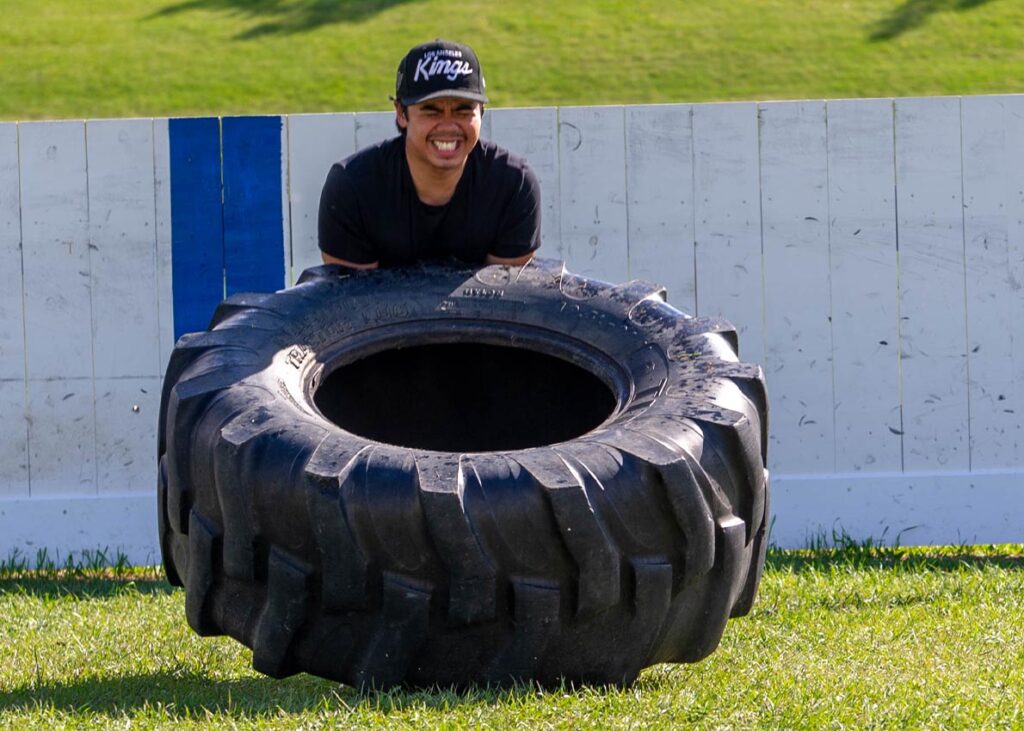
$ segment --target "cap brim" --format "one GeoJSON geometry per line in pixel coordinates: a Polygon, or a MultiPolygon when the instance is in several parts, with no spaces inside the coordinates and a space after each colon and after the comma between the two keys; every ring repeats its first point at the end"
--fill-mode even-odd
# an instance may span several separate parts
{"type": "Polygon", "coordinates": [[[485,94],[464,90],[449,89],[436,91],[425,95],[405,97],[399,100],[401,104],[408,106],[439,98],[454,98],[465,99],[478,102],[483,104],[489,102],[488,98],[485,94]]]}

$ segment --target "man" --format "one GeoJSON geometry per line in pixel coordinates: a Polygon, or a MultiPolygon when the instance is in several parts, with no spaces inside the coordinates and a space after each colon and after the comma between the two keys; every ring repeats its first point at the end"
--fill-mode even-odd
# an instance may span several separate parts
{"type": "Polygon", "coordinates": [[[531,260],[540,244],[540,195],[538,182],[526,162],[495,144],[478,139],[486,99],[484,78],[476,55],[469,46],[438,40],[412,48],[399,65],[394,102],[399,136],[362,150],[332,167],[322,192],[318,221],[319,244],[324,262],[362,269],[410,264],[417,261],[452,257],[471,263],[522,265],[531,260]]]}

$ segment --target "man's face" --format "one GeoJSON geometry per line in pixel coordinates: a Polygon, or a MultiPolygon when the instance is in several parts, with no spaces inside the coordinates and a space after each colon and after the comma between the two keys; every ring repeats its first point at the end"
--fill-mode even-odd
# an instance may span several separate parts
{"type": "Polygon", "coordinates": [[[406,130],[406,150],[411,159],[441,170],[450,169],[461,169],[467,157],[479,139],[482,115],[481,105],[477,102],[456,98],[437,98],[407,107],[407,115],[403,115],[400,107],[396,107],[397,123],[406,130]]]}

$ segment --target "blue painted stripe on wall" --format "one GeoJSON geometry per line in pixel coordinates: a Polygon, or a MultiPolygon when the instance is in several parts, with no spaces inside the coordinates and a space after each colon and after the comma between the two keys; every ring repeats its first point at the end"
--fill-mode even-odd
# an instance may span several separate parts
{"type": "Polygon", "coordinates": [[[227,117],[223,119],[224,241],[227,294],[249,291],[274,291],[285,287],[284,239],[282,203],[282,160],[281,135],[283,120],[277,116],[258,117],[227,117]]]}
{"type": "Polygon", "coordinates": [[[168,123],[170,167],[173,314],[175,339],[185,333],[206,330],[215,307],[223,299],[224,287],[223,212],[221,197],[220,128],[218,118],[170,119],[168,123]]]}

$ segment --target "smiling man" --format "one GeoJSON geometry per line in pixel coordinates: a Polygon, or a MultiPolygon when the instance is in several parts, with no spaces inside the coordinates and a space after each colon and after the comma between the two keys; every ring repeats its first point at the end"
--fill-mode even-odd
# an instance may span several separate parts
{"type": "Polygon", "coordinates": [[[530,260],[540,245],[540,186],[525,160],[479,137],[486,96],[484,78],[475,52],[466,45],[438,40],[412,48],[399,65],[394,102],[399,136],[362,150],[332,167],[322,192],[319,213],[319,244],[324,262],[362,269],[410,264],[419,261],[452,257],[470,263],[522,265],[530,260]]]}

